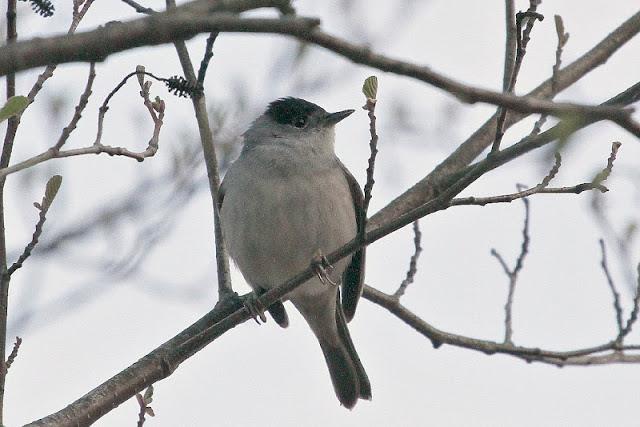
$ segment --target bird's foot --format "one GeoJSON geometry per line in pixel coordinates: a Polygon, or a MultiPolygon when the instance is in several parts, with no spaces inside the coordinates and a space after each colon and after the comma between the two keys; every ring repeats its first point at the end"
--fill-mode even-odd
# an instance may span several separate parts
{"type": "Polygon", "coordinates": [[[267,319],[265,313],[266,308],[258,301],[258,296],[254,293],[250,293],[252,294],[247,295],[243,300],[244,307],[252,318],[259,324],[266,323],[267,319]]]}
{"type": "Polygon", "coordinates": [[[316,275],[321,282],[326,285],[336,286],[339,284],[332,280],[329,274],[334,270],[334,266],[330,264],[327,258],[319,251],[318,252],[312,262],[312,267],[315,271],[316,275]]]}

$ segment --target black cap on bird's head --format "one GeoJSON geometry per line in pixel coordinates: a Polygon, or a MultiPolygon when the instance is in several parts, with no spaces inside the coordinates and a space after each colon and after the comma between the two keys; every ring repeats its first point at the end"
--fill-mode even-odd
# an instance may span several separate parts
{"type": "Polygon", "coordinates": [[[270,103],[265,113],[268,116],[276,122],[285,125],[290,125],[301,129],[307,127],[310,123],[314,122],[325,125],[334,125],[354,112],[356,110],[346,110],[334,113],[328,113],[321,107],[303,99],[291,97],[287,97],[278,99],[270,103]]]}

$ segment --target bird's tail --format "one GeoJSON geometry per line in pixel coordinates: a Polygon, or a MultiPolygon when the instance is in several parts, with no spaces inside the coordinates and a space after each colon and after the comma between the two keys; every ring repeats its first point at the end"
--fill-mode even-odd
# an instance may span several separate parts
{"type": "Polygon", "coordinates": [[[332,343],[326,340],[320,339],[320,344],[328,367],[335,392],[341,404],[350,409],[354,407],[358,399],[365,399],[370,400],[372,396],[370,383],[366,373],[353,344],[347,326],[345,316],[340,303],[340,296],[338,291],[335,315],[339,339],[336,343],[332,343]]]}

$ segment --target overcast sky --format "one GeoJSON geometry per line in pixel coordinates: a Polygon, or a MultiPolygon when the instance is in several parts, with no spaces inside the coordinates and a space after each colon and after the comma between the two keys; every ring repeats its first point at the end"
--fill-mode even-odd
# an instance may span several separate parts
{"type": "MultiPolygon", "coordinates": [[[[167,100],[167,111],[158,154],[144,162],[101,156],[56,160],[10,177],[7,182],[7,234],[10,253],[14,254],[29,240],[38,215],[31,203],[40,199],[48,176],[58,173],[64,176],[61,192],[49,214],[42,242],[85,220],[102,207],[115,205],[145,177],[153,185],[139,195],[145,207],[77,239],[70,240],[52,257],[34,257],[12,277],[9,339],[19,335],[25,340],[7,378],[5,412],[7,426],[19,425],[57,411],[149,352],[210,310],[217,300],[210,196],[203,184],[182,204],[165,175],[176,155],[192,145],[197,131],[190,101],[170,96],[158,82],[151,91],[167,100]],[[150,248],[136,249],[141,237],[154,241],[150,248]],[[164,206],[171,206],[172,220],[161,221],[164,206]],[[136,254],[130,262],[121,262],[122,254],[136,254]]],[[[185,362],[171,377],[155,385],[153,426],[336,426],[441,425],[446,426],[637,425],[639,365],[563,369],[446,346],[434,351],[429,341],[379,307],[364,301],[349,329],[372,384],[374,398],[348,411],[338,405],[319,346],[301,317],[290,307],[291,326],[283,331],[271,321],[261,326],[246,321],[185,362]]],[[[353,64],[318,48],[311,48],[297,65],[291,56],[298,44],[281,36],[222,35],[217,39],[205,91],[215,109],[227,111],[226,139],[236,138],[273,98],[290,95],[306,98],[331,111],[357,107],[358,112],[338,126],[336,151],[362,185],[368,152],[368,123],[360,90],[363,78],[374,73],[380,80],[378,115],[380,143],[371,213],[378,210],[425,175],[495,111],[492,106],[464,104],[435,88],[353,64]]],[[[591,195],[538,195],[531,199],[531,248],[516,291],[513,327],[515,344],[561,350],[601,344],[614,337],[615,325],[611,295],[601,270],[598,240],[603,234],[590,209],[591,195]]],[[[520,201],[499,206],[453,208],[422,220],[423,251],[416,280],[402,301],[426,321],[447,332],[502,341],[507,279],[488,251],[496,247],[511,264],[519,251],[524,207],[520,201]]],[[[498,90],[502,83],[504,32],[503,1],[434,1],[358,2],[349,10],[339,1],[295,1],[299,14],[321,17],[324,29],[357,42],[369,42],[376,51],[424,65],[465,83],[498,90]]],[[[560,14],[570,35],[562,63],[571,63],[636,11],[637,3],[627,0],[601,2],[545,1],[539,9],[547,18],[535,27],[516,91],[522,94],[549,77],[555,51],[554,14],[560,14]]],[[[605,200],[618,231],[639,217],[638,141],[613,125],[599,124],[576,134],[563,153],[563,167],[554,184],[562,186],[588,181],[606,164],[612,140],[623,142],[605,200]]],[[[12,162],[21,161],[51,146],[70,117],[89,70],[86,64],[61,65],[36,102],[23,117],[12,162]]],[[[98,65],[92,100],[69,147],[91,145],[94,137],[98,105],[115,85],[139,63],[158,76],[182,74],[172,46],[160,46],[113,55],[98,65]]],[[[637,82],[640,41],[637,37],[590,75],[557,98],[597,104],[637,82]]],[[[152,129],[133,80],[115,99],[108,116],[103,143],[143,149],[152,129]]],[[[392,293],[404,276],[412,250],[412,233],[408,227],[369,246],[366,283],[392,293]]],[[[526,156],[483,177],[462,194],[481,196],[513,192],[516,183],[537,184],[551,166],[549,150],[526,156]]],[[[18,32],[21,38],[64,32],[70,18],[69,2],[57,2],[57,15],[45,21],[21,4],[18,32]]],[[[123,2],[95,2],[79,29],[138,17],[123,2]]],[[[632,264],[625,264],[609,241],[611,266],[627,309],[632,295],[627,273],[639,262],[638,245],[632,247],[632,264]]],[[[138,406],[133,398],[95,423],[100,426],[135,425],[138,406]]],[[[508,131],[502,144],[512,144],[531,129],[532,120],[508,131]]],[[[37,75],[37,70],[18,74],[18,93],[27,93],[37,75]]],[[[194,62],[201,60],[205,36],[189,41],[194,62]]],[[[233,288],[243,293],[250,290],[234,267],[233,288]]],[[[195,175],[202,184],[205,166],[198,163],[195,175]]],[[[159,10],[165,2],[156,0],[144,3],[159,10]]],[[[528,2],[516,1],[516,9],[526,9],[528,2]]]]}

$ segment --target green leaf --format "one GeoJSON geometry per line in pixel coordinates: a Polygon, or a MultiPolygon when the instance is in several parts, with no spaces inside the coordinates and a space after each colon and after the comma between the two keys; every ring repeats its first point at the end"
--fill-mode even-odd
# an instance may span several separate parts
{"type": "Polygon", "coordinates": [[[369,76],[364,82],[362,90],[365,96],[369,99],[375,100],[377,97],[378,81],[376,76],[369,76]]]}
{"type": "Polygon", "coordinates": [[[153,387],[151,384],[146,390],[144,394],[144,400],[145,404],[148,404],[152,402],[153,391],[154,391],[153,387]]]}
{"type": "Polygon", "coordinates": [[[56,195],[60,187],[62,180],[62,176],[58,175],[53,175],[49,180],[46,185],[44,201],[47,205],[47,207],[50,206],[56,195]]]}
{"type": "Polygon", "coordinates": [[[1,122],[21,113],[26,109],[29,104],[28,98],[24,96],[13,96],[7,100],[6,104],[0,109],[0,122],[1,122]]]}

